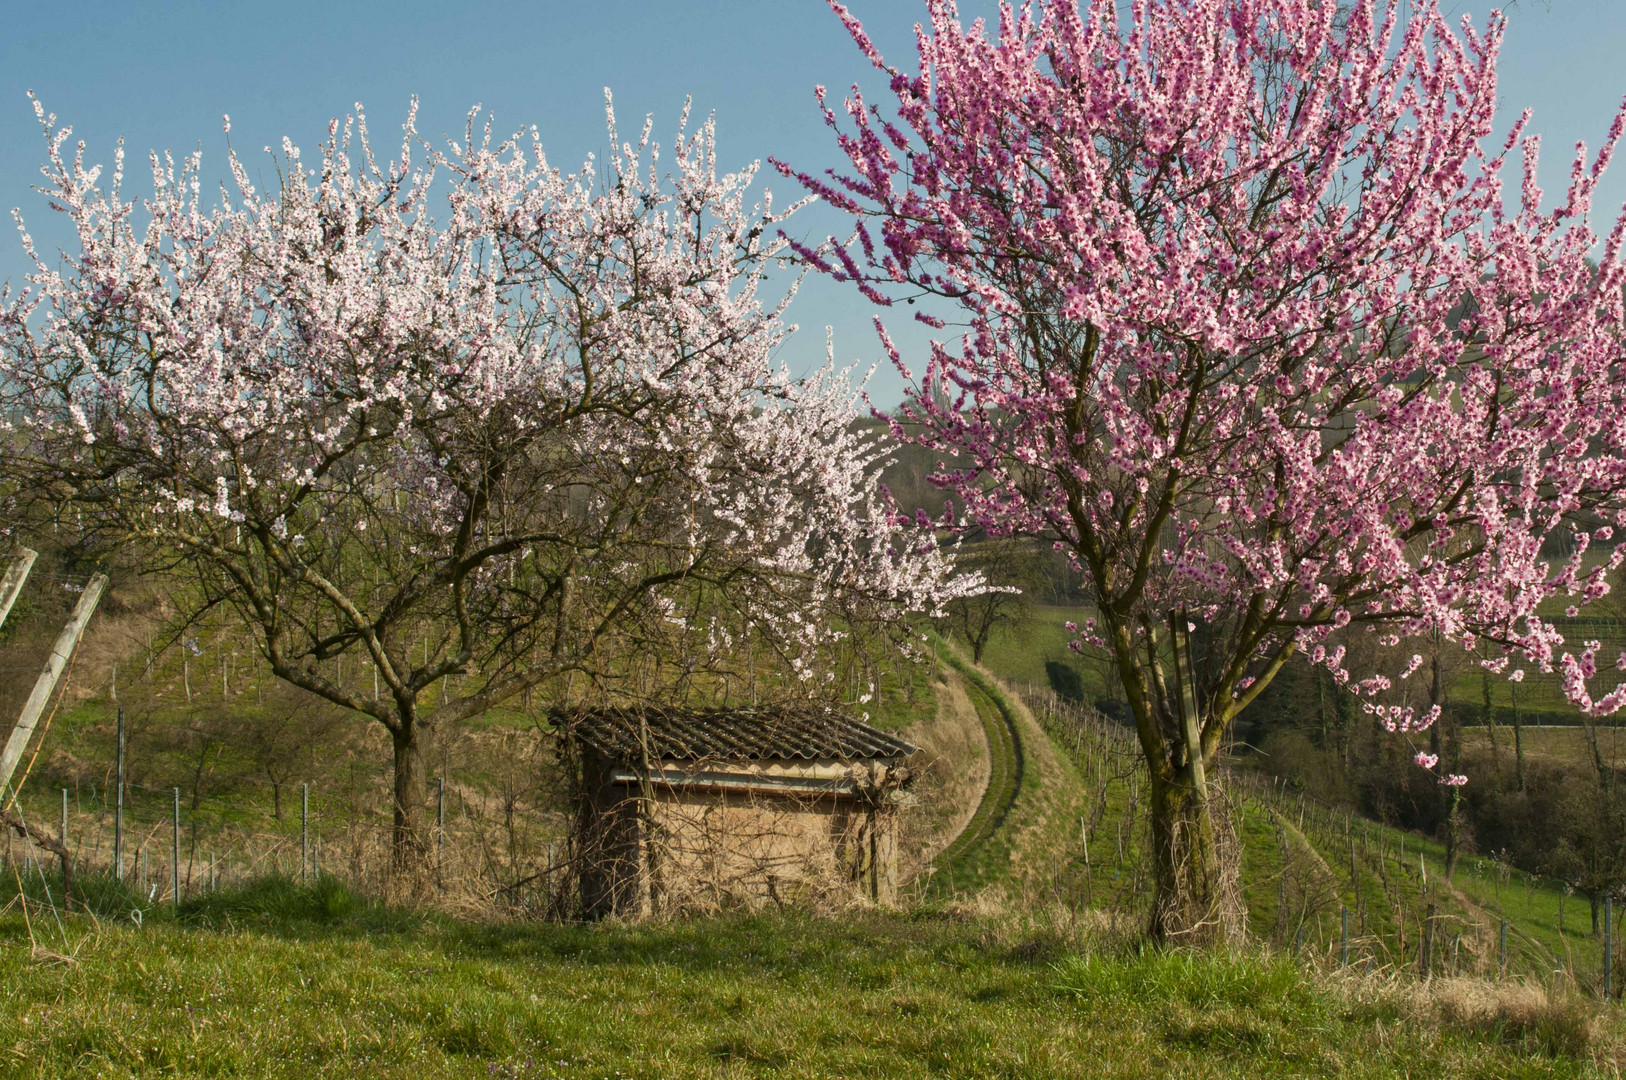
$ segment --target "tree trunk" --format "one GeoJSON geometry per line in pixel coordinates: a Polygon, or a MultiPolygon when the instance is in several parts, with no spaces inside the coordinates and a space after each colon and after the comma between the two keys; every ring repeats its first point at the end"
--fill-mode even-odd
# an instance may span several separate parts
{"type": "Polygon", "coordinates": [[[1460,787],[1451,787],[1451,796],[1446,823],[1446,843],[1445,876],[1448,883],[1452,881],[1461,851],[1460,787]]]}
{"type": "Polygon", "coordinates": [[[1149,807],[1154,884],[1149,930],[1152,940],[1169,945],[1207,945],[1238,941],[1242,932],[1242,909],[1234,868],[1227,865],[1227,857],[1208,791],[1199,792],[1193,787],[1191,770],[1184,770],[1171,780],[1152,774],[1149,807]]]}
{"type": "Polygon", "coordinates": [[[415,873],[423,867],[426,850],[424,824],[426,789],[419,727],[412,718],[403,718],[399,726],[392,731],[394,766],[392,868],[397,872],[415,873]]]}
{"type": "Polygon", "coordinates": [[[1150,784],[1148,811],[1154,891],[1148,929],[1152,941],[1165,945],[1205,945],[1240,941],[1244,933],[1245,909],[1237,883],[1234,845],[1225,844],[1227,821],[1217,819],[1207,779],[1218,755],[1219,739],[1205,747],[1203,732],[1211,726],[1200,702],[1189,638],[1189,621],[1183,612],[1172,614],[1168,623],[1170,656],[1163,656],[1157,625],[1145,623],[1143,660],[1127,624],[1107,615],[1106,627],[1132,709],[1150,784]]]}

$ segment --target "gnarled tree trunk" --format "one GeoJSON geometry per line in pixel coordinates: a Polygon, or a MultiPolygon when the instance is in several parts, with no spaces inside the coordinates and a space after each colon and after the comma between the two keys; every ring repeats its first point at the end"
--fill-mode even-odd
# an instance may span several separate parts
{"type": "Polygon", "coordinates": [[[1137,732],[1150,779],[1149,819],[1154,890],[1148,930],[1154,942],[1171,945],[1208,945],[1240,941],[1245,933],[1245,909],[1240,892],[1236,845],[1230,842],[1229,823],[1209,779],[1216,763],[1224,719],[1205,714],[1190,646],[1185,613],[1176,613],[1169,621],[1170,656],[1161,653],[1158,628],[1148,622],[1143,628],[1145,652],[1139,651],[1125,623],[1107,620],[1119,667],[1135,715],[1137,732]]]}
{"type": "Polygon", "coordinates": [[[1243,934],[1245,910],[1240,897],[1234,845],[1227,843],[1229,823],[1216,813],[1211,791],[1196,788],[1190,769],[1170,779],[1152,773],[1149,810],[1155,890],[1148,929],[1154,940],[1168,945],[1191,944],[1203,945],[1238,941],[1243,934]]]}

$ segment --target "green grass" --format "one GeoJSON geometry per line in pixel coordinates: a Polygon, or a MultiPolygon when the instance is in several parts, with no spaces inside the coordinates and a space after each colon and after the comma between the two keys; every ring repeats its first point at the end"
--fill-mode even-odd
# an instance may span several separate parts
{"type": "MultiPolygon", "coordinates": [[[[0,1075],[15,1077],[506,1077],[962,1077],[1585,1076],[1590,1066],[1524,1031],[1455,1029],[1411,1014],[1395,996],[1340,994],[1296,966],[1268,958],[1116,952],[1050,929],[1018,930],[1012,924],[868,912],[827,920],[803,916],[737,917],[648,926],[476,925],[361,906],[335,911],[330,898],[279,881],[184,911],[181,923],[157,912],[143,927],[74,917],[65,927],[73,964],[31,959],[24,921],[15,903],[0,918],[0,1075]]],[[[33,910],[34,933],[50,919],[33,910]]]]}
{"type": "MultiPolygon", "coordinates": [[[[1399,834],[1371,827],[1354,882],[1339,868],[1337,821],[1308,813],[1301,833],[1294,806],[1258,797],[1241,800],[1245,879],[1256,944],[1276,941],[1276,954],[1155,955],[1081,932],[1080,902],[1132,911],[1143,901],[1143,808],[1137,807],[1132,753],[1030,731],[999,684],[957,663],[996,755],[982,825],[944,858],[960,888],[1016,881],[1021,870],[1068,882],[1084,863],[1078,819],[1092,822],[1085,892],[1051,889],[1046,901],[993,921],[930,905],[910,915],[858,910],[827,920],[803,914],[722,917],[678,924],[575,926],[514,922],[480,925],[377,905],[327,877],[308,887],[277,877],[190,899],[177,914],[105,879],[80,883],[100,919],[73,915],[58,928],[36,874],[27,911],[0,887],[0,1077],[558,1077],[963,1077],[1595,1076],[1590,1054],[1613,1054],[1619,1019],[1607,1019],[1605,1037],[1563,1020],[1446,1022],[1378,983],[1339,990],[1338,979],[1289,956],[1301,925],[1306,955],[1329,956],[1339,902],[1365,900],[1380,970],[1415,964],[1388,944],[1423,896],[1413,865],[1420,853],[1436,875],[1444,852],[1410,835],[1399,859],[1399,834]],[[1302,869],[1312,849],[1331,867],[1330,891],[1309,916],[1297,893],[1279,907],[1283,832],[1302,869]],[[72,960],[31,952],[29,939],[72,960]],[[1051,750],[1077,764],[1059,771],[1051,750]]],[[[1514,921],[1515,971],[1542,973],[1562,943],[1549,923],[1551,895],[1504,886],[1501,906],[1514,921]]],[[[1468,859],[1456,884],[1473,903],[1497,882],[1468,859]]],[[[1569,902],[1570,933],[1585,920],[1585,904],[1569,902]]]]}

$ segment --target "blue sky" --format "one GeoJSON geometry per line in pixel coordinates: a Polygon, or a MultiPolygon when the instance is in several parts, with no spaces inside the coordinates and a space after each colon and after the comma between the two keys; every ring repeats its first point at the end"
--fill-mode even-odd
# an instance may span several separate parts
{"type": "MultiPolygon", "coordinates": [[[[30,88],[86,141],[91,160],[106,160],[121,134],[139,162],[149,148],[202,149],[217,167],[224,147],[220,114],[232,115],[234,144],[245,151],[289,136],[305,147],[320,141],[328,119],[364,102],[376,133],[396,128],[412,93],[421,97],[420,128],[426,135],[460,131],[467,108],[478,102],[495,112],[503,128],[537,124],[554,162],[566,166],[605,146],[601,90],[612,87],[624,131],[649,111],[667,140],[684,96],[718,117],[722,163],[732,167],[772,155],[812,169],[832,163],[832,146],[812,99],[813,84],[881,86],[822,0],[600,0],[508,2],[397,0],[393,3],[287,0],[274,4],[139,3],[29,4],[10,9],[0,31],[0,207],[20,206],[46,249],[65,240],[33,190],[44,147],[25,95],[30,88]]],[[[1575,140],[1599,141],[1626,92],[1626,0],[1517,0],[1501,69],[1504,123],[1529,104],[1545,141],[1544,187],[1561,190],[1575,140]]],[[[830,282],[810,282],[791,310],[802,331],[787,348],[786,361],[799,368],[822,359],[825,324],[834,326],[838,361],[877,358],[869,307],[830,282]]],[[[887,55],[909,64],[919,0],[850,0],[887,55]]],[[[17,281],[28,267],[13,232],[0,236],[0,277],[17,281]]],[[[1601,196],[1599,209],[1619,207],[1626,198],[1626,160],[1620,161],[1601,196]]],[[[879,404],[890,404],[901,394],[898,380],[884,369],[871,387],[879,404]]],[[[1472,0],[1444,0],[1445,9],[1483,19],[1493,4],[1472,0]]],[[[924,334],[896,318],[907,351],[924,347],[924,334]]],[[[808,213],[800,228],[817,235],[830,230],[831,217],[808,213]]],[[[795,194],[784,180],[764,178],[782,199],[795,194]]],[[[967,11],[989,6],[966,0],[967,11]]]]}

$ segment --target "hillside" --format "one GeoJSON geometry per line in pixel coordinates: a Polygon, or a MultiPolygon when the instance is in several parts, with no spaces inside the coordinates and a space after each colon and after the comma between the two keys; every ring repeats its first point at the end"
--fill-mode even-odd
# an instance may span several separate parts
{"type": "MultiPolygon", "coordinates": [[[[1333,966],[1347,961],[1365,971],[1552,977],[1555,971],[1589,993],[1601,986],[1602,942],[1591,934],[1587,902],[1552,880],[1525,873],[1494,858],[1465,854],[1447,882],[1444,847],[1434,839],[1389,827],[1319,803],[1304,791],[1293,792],[1232,760],[1221,773],[1231,822],[1242,852],[1242,882],[1253,940],[1333,966]]],[[[1062,844],[1050,850],[1047,864],[1058,880],[1082,876],[1085,904],[1137,915],[1146,900],[1141,766],[1130,728],[1056,696],[1048,687],[1025,681],[1007,689],[1011,696],[1025,699],[1044,731],[1044,741],[1069,757],[1083,786],[1088,809],[1062,844]]],[[[988,651],[989,666],[1018,678],[1043,672],[1042,654],[1022,653],[1008,641],[988,651]]],[[[1551,752],[1574,749],[1551,730],[1551,752]]]]}

